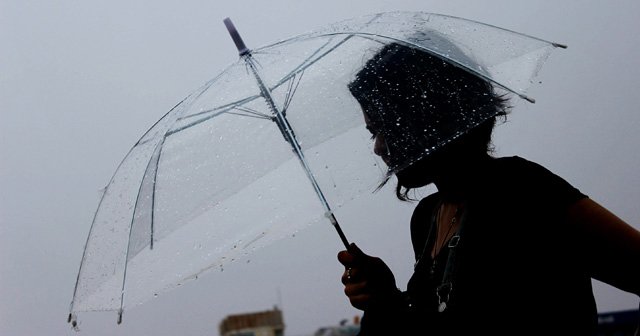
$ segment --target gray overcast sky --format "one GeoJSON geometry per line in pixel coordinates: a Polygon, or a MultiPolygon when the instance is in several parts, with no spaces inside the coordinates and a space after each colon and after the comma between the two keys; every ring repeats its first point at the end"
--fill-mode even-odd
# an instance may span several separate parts
{"type": "MultiPolygon", "coordinates": [[[[336,21],[375,12],[395,10],[418,10],[465,17],[569,45],[568,49],[554,53],[539,76],[540,84],[530,90],[537,104],[518,103],[508,123],[498,128],[495,141],[499,155],[520,155],[546,166],[636,227],[640,227],[639,135],[640,117],[636,103],[640,90],[639,2],[634,0],[606,1],[426,1],[333,0],[315,1],[162,1],[146,2],[135,0],[85,1],[1,0],[0,5],[0,138],[0,335],[72,335],[66,319],[82,251],[100,193],[125,153],[151,124],[193,90],[238,57],[221,21],[231,16],[249,46],[259,46],[336,21]]],[[[230,265],[224,272],[211,274],[126,312],[124,323],[117,327],[114,313],[81,316],[81,335],[217,335],[217,324],[226,314],[267,309],[276,304],[283,306],[288,335],[302,335],[360,313],[348,305],[339,282],[341,269],[334,256],[341,247],[331,227],[316,226],[267,249],[248,263],[230,265]]],[[[400,286],[405,286],[412,264],[406,220],[377,218],[376,222],[344,228],[364,249],[385,259],[395,272],[400,286]]],[[[637,298],[596,282],[596,297],[601,311],[637,308],[637,298]]]]}

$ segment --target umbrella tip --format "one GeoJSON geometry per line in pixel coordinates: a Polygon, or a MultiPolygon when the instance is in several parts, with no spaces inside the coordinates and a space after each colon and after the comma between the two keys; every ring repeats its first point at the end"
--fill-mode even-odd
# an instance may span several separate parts
{"type": "Polygon", "coordinates": [[[71,324],[71,325],[74,330],[79,331],[78,325],[77,318],[74,313],[69,313],[67,321],[71,324]]]}
{"type": "Polygon", "coordinates": [[[238,50],[240,56],[243,56],[250,53],[250,51],[246,46],[243,41],[241,37],[230,18],[228,17],[223,20],[223,21],[232,39],[238,50]]]}

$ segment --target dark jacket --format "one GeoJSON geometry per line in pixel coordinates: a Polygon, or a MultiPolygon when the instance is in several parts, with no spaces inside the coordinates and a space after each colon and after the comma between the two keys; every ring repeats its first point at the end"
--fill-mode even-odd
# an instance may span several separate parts
{"type": "MultiPolygon", "coordinates": [[[[465,208],[465,218],[452,272],[452,289],[447,308],[442,314],[437,311],[438,301],[435,289],[441,284],[449,250],[445,247],[438,256],[434,274],[430,271],[433,261],[428,252],[421,260],[408,284],[406,292],[398,293],[397,299],[374,311],[366,311],[363,318],[361,335],[401,335],[405,334],[436,335],[484,334],[491,335],[591,335],[595,333],[597,322],[597,313],[591,285],[591,276],[582,253],[587,247],[573,233],[565,217],[567,207],[586,196],[561,178],[539,165],[518,157],[492,159],[483,169],[484,178],[475,185],[465,208]]],[[[441,200],[439,194],[435,193],[420,201],[414,212],[411,222],[412,243],[417,257],[425,250],[430,251],[433,241],[427,242],[427,236],[433,225],[434,210],[441,200]]]]}

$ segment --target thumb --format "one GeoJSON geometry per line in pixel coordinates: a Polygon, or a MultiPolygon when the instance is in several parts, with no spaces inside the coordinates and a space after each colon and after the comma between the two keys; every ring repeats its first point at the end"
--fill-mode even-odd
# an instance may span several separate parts
{"type": "Polygon", "coordinates": [[[348,248],[347,251],[351,254],[358,258],[369,257],[369,256],[362,251],[355,243],[351,243],[348,248]]]}

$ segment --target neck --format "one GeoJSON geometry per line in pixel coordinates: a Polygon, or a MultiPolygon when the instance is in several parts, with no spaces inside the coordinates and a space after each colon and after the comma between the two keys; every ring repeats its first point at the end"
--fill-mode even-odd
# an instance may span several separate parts
{"type": "Polygon", "coordinates": [[[449,166],[435,179],[434,183],[440,194],[443,200],[451,202],[459,202],[467,199],[469,194],[473,192],[477,187],[479,182],[485,178],[484,167],[491,157],[487,155],[480,158],[456,162],[449,166]]]}

